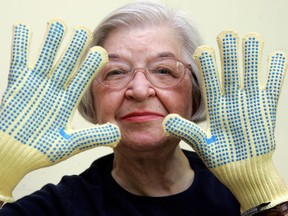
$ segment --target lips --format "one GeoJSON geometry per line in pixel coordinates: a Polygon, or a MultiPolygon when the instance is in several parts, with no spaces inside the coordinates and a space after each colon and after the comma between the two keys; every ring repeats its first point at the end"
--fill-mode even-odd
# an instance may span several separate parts
{"type": "Polygon", "coordinates": [[[132,122],[143,122],[152,121],[156,119],[166,117],[163,114],[155,112],[145,111],[143,112],[133,112],[125,115],[120,118],[122,120],[132,122]]]}

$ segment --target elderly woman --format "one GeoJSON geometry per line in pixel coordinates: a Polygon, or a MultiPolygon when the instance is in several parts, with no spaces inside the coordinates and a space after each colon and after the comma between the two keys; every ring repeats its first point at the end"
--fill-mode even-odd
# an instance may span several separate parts
{"type": "MultiPolygon", "coordinates": [[[[240,205],[235,197],[226,186],[217,179],[208,168],[210,163],[204,164],[194,152],[182,150],[179,145],[181,135],[167,136],[163,129],[163,121],[167,115],[174,113],[186,119],[196,122],[204,118],[204,102],[199,83],[201,78],[195,63],[192,57],[197,47],[201,45],[201,40],[195,27],[189,23],[183,13],[169,9],[159,4],[138,2],[127,5],[113,12],[101,22],[94,32],[91,47],[102,46],[108,53],[109,61],[105,65],[106,52],[99,48],[86,54],[87,58],[79,69],[79,77],[86,82],[77,82],[75,76],[72,80],[60,72],[72,70],[89,42],[89,34],[80,38],[80,45],[72,39],[70,47],[76,46],[79,52],[65,59],[66,54],[54,70],[55,76],[49,71],[53,68],[46,61],[50,52],[42,51],[33,73],[49,75],[50,80],[62,79],[59,83],[65,86],[64,90],[69,91],[67,105],[63,107],[64,113],[60,115],[59,102],[57,96],[51,104],[51,94],[39,104],[46,103],[50,108],[59,112],[55,117],[46,118],[47,113],[42,113],[44,121],[35,122],[35,130],[42,128],[48,129],[35,134],[32,124],[32,130],[23,124],[23,128],[9,125],[1,121],[1,130],[9,144],[17,146],[21,144],[21,151],[28,152],[25,158],[29,159],[22,168],[29,166],[22,174],[14,178],[3,177],[5,182],[0,185],[0,199],[7,202],[12,202],[11,192],[19,180],[31,170],[56,163],[84,150],[100,145],[113,145],[114,153],[98,159],[84,172],[78,176],[65,176],[58,185],[47,185],[38,191],[13,203],[8,203],[3,206],[0,215],[114,215],[172,215],[225,215],[229,216],[240,215],[240,205]],[[66,126],[78,103],[80,113],[89,121],[97,124],[93,130],[73,132],[66,126]],[[97,68],[97,75],[91,80],[92,74],[97,68]],[[42,140],[48,144],[41,144],[33,140],[42,140]],[[86,92],[79,105],[79,98],[86,92]],[[98,53],[100,57],[92,57],[98,53]],[[21,131],[26,131],[21,137],[21,131]]],[[[20,164],[26,160],[13,151],[3,151],[0,155],[9,154],[9,157],[2,157],[1,166],[7,166],[0,171],[3,176],[14,176],[11,167],[20,170],[9,158],[20,157],[20,164]]],[[[61,41],[57,38],[61,31],[52,30],[62,23],[56,20],[50,23],[50,30],[56,38],[53,43],[56,48],[61,41]]],[[[5,104],[13,100],[8,88],[2,109],[5,109],[5,104]]],[[[11,76],[10,83],[20,84],[15,76],[11,76]]],[[[14,118],[24,120],[28,123],[29,118],[14,118]]],[[[12,56],[12,65],[17,61],[12,56]]],[[[42,110],[36,108],[35,114],[42,110]]],[[[71,52],[68,46],[67,52],[71,52]]],[[[4,110],[1,114],[8,112],[4,110]]]]}

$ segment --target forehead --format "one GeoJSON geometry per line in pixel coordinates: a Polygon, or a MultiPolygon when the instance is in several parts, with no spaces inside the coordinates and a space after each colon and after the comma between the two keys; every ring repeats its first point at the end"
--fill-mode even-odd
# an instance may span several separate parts
{"type": "Polygon", "coordinates": [[[118,28],[109,33],[106,39],[102,45],[107,51],[110,56],[115,56],[131,58],[150,58],[157,57],[162,55],[166,55],[178,57],[181,57],[181,45],[177,36],[176,32],[168,26],[150,26],[146,27],[140,27],[132,28],[124,27],[118,28]]]}

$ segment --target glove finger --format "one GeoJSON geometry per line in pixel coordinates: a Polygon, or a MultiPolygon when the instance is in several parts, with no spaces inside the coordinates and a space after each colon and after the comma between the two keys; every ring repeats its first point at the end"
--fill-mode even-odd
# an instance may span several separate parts
{"type": "Polygon", "coordinates": [[[67,82],[68,77],[70,76],[77,66],[81,58],[79,58],[83,55],[91,41],[92,38],[90,30],[83,27],[79,27],[75,29],[74,29],[72,38],[71,39],[68,46],[65,51],[64,55],[60,58],[55,68],[56,69],[51,72],[51,78],[55,84],[60,86],[64,86],[65,82],[67,82]]]}
{"type": "Polygon", "coordinates": [[[63,21],[55,19],[49,22],[48,21],[46,34],[45,36],[42,47],[40,50],[36,63],[34,66],[34,73],[39,75],[41,76],[45,76],[49,74],[49,73],[52,69],[53,65],[56,55],[66,31],[66,26],[63,21]]]}
{"type": "Polygon", "coordinates": [[[223,76],[223,85],[225,93],[226,94],[232,94],[239,89],[239,65],[238,60],[239,40],[238,35],[235,31],[231,30],[227,30],[220,33],[217,38],[217,42],[219,47],[222,70],[221,69],[223,76]]]}
{"type": "Polygon", "coordinates": [[[100,146],[116,147],[120,140],[120,131],[116,125],[109,123],[107,123],[102,125],[98,125],[92,128],[75,131],[71,133],[63,129],[59,130],[63,141],[63,137],[66,141],[65,144],[60,145],[54,150],[49,152],[47,156],[53,162],[58,162],[74,155],[83,151],[100,146]]]}
{"type": "Polygon", "coordinates": [[[197,152],[201,149],[205,139],[206,135],[206,133],[198,126],[194,123],[188,120],[183,118],[177,114],[170,114],[165,117],[165,118],[162,123],[163,130],[166,135],[171,135],[179,138],[184,141],[188,144],[197,152]]]}
{"type": "Polygon", "coordinates": [[[19,23],[13,26],[13,35],[11,55],[11,60],[10,69],[8,77],[8,85],[3,95],[3,96],[0,108],[0,113],[1,117],[0,121],[1,123],[0,130],[6,131],[15,119],[20,112],[22,111],[25,104],[22,99],[22,92],[20,93],[22,86],[23,81],[29,74],[30,71],[27,67],[29,51],[30,42],[32,35],[32,31],[27,24],[19,23]]]}
{"type": "Polygon", "coordinates": [[[95,76],[95,75],[108,60],[108,55],[106,51],[101,47],[94,47],[92,48],[91,48],[85,60],[76,74],[65,84],[65,88],[67,88],[67,92],[71,95],[73,95],[73,99],[66,102],[72,106],[74,106],[78,104],[80,99],[83,95],[88,87],[95,76]]]}
{"type": "Polygon", "coordinates": [[[13,32],[12,48],[11,53],[11,62],[10,69],[8,77],[8,87],[9,87],[18,80],[22,80],[24,75],[26,75],[24,73],[20,74],[19,71],[23,71],[23,69],[27,67],[28,57],[28,52],[32,33],[30,29],[27,25],[20,23],[13,26],[13,32]]]}
{"type": "Polygon", "coordinates": [[[270,98],[269,103],[276,103],[275,105],[277,104],[281,90],[283,79],[284,81],[285,74],[287,70],[288,64],[288,57],[286,53],[278,51],[271,54],[268,58],[268,77],[265,90],[266,89],[268,94],[270,98]]]}
{"type": "Polygon", "coordinates": [[[211,121],[215,121],[215,122],[219,121],[219,112],[221,104],[219,103],[222,92],[219,79],[219,75],[217,69],[215,54],[214,50],[212,47],[206,46],[202,46],[198,48],[197,48],[193,57],[194,57],[195,61],[197,64],[201,73],[201,75],[200,75],[202,79],[201,83],[203,83],[202,89],[204,100],[206,103],[207,114],[207,118],[208,122],[211,121]]]}
{"type": "Polygon", "coordinates": [[[243,38],[242,47],[243,45],[244,59],[244,89],[250,91],[258,91],[260,86],[260,82],[259,78],[261,77],[260,71],[263,46],[263,40],[261,36],[256,33],[249,33],[243,38]]]}
{"type": "Polygon", "coordinates": [[[287,54],[283,52],[278,51],[269,55],[268,60],[268,77],[265,88],[263,89],[266,90],[262,92],[263,96],[263,97],[267,96],[267,107],[268,108],[264,107],[266,112],[269,112],[265,115],[270,116],[272,123],[273,128],[275,128],[276,120],[276,111],[279,98],[281,92],[282,84],[283,81],[287,70],[288,62],[288,58],[287,54]]]}

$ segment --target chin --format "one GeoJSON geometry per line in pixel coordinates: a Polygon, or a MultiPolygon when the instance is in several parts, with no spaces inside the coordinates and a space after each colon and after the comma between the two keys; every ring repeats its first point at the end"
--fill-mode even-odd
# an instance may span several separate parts
{"type": "Polygon", "coordinates": [[[158,134],[158,137],[146,135],[138,135],[134,137],[132,136],[126,137],[122,135],[121,136],[121,140],[119,144],[118,144],[116,148],[123,148],[141,152],[156,151],[160,149],[168,149],[179,144],[180,140],[174,137],[169,137],[165,135],[163,132],[162,136],[158,134]]]}

